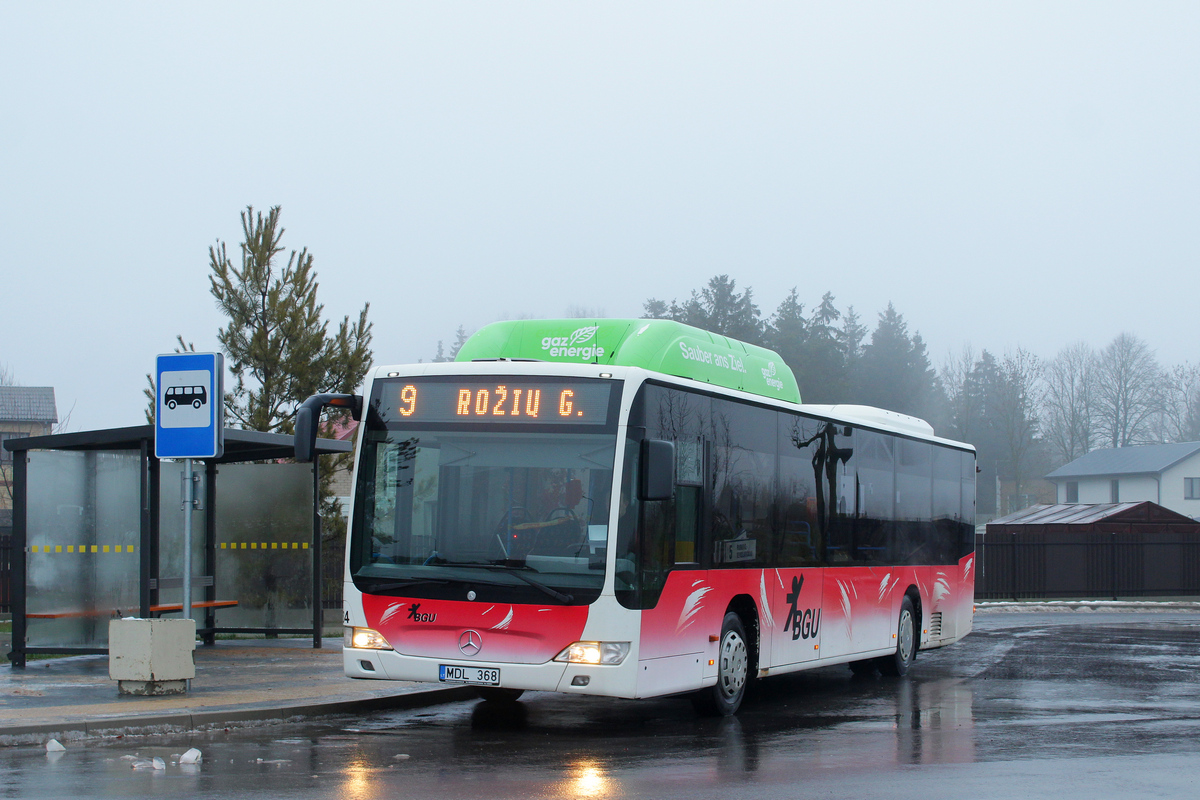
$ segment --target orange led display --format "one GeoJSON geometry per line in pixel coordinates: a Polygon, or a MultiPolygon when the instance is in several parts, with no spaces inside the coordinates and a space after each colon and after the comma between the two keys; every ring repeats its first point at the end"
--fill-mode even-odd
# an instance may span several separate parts
{"type": "Polygon", "coordinates": [[[402,404],[398,408],[399,413],[406,417],[412,415],[415,410],[416,406],[417,391],[416,387],[410,384],[403,387],[400,394],[402,404]]]}
{"type": "Polygon", "coordinates": [[[383,407],[391,409],[395,420],[458,421],[492,419],[507,422],[567,422],[585,424],[604,424],[609,412],[610,386],[599,382],[573,381],[567,387],[564,380],[547,379],[531,386],[529,381],[518,387],[508,383],[492,383],[481,386],[482,381],[419,381],[382,384],[380,388],[384,395],[383,407]],[[543,392],[558,396],[556,412],[548,418],[540,416],[543,392]]]}

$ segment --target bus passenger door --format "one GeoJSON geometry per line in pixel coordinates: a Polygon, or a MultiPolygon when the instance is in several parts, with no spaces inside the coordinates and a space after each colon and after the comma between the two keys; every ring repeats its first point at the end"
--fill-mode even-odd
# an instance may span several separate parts
{"type": "Polygon", "coordinates": [[[708,658],[709,636],[714,625],[719,634],[722,612],[708,606],[716,598],[708,581],[708,573],[699,569],[699,534],[702,508],[700,485],[676,485],[673,499],[664,501],[644,501],[640,519],[644,565],[639,577],[643,584],[643,604],[639,653],[637,696],[646,697],[699,688],[703,678],[703,661],[708,658]]]}

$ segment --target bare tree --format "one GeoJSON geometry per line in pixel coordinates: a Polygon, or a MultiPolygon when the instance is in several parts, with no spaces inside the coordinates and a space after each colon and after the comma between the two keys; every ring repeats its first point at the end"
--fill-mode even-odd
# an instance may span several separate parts
{"type": "Polygon", "coordinates": [[[603,319],[608,317],[603,308],[582,305],[578,304],[570,304],[566,310],[566,317],[573,319],[603,319]]]}
{"type": "Polygon", "coordinates": [[[1200,367],[1185,363],[1174,367],[1163,375],[1162,390],[1162,408],[1152,421],[1152,427],[1155,439],[1162,442],[1186,442],[1200,440],[1200,367]]]}
{"type": "Polygon", "coordinates": [[[1023,488],[1039,426],[1038,415],[1040,382],[1042,367],[1038,357],[1027,351],[1019,348],[1013,353],[1006,354],[1000,364],[999,381],[988,394],[990,421],[1004,449],[1003,457],[1008,461],[1015,484],[1014,493],[1019,496],[1023,494],[1023,488]]]}
{"type": "Polygon", "coordinates": [[[977,384],[975,368],[977,357],[972,345],[966,344],[957,355],[950,353],[943,363],[939,376],[947,403],[946,415],[951,437],[969,441],[976,432],[977,421],[981,419],[983,396],[977,384]]]}
{"type": "Polygon", "coordinates": [[[1042,408],[1043,434],[1062,465],[1087,453],[1095,446],[1098,435],[1096,428],[1096,386],[1098,366],[1097,357],[1092,347],[1080,341],[1061,350],[1055,358],[1046,365],[1043,375],[1042,408]]]}
{"type": "Polygon", "coordinates": [[[0,386],[13,386],[17,385],[14,374],[8,365],[0,362],[0,386]]]}
{"type": "Polygon", "coordinates": [[[1111,447],[1121,447],[1153,441],[1151,422],[1163,405],[1163,373],[1152,351],[1144,341],[1129,333],[1120,333],[1104,350],[1099,357],[1096,399],[1097,418],[1104,443],[1111,447]]]}

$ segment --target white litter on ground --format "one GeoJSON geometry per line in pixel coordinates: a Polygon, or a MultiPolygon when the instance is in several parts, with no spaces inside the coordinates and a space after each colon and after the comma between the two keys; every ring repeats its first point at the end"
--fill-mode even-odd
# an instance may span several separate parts
{"type": "Polygon", "coordinates": [[[59,742],[53,738],[46,742],[45,746],[46,752],[62,752],[67,749],[59,742]]]}
{"type": "Polygon", "coordinates": [[[199,764],[202,760],[202,752],[195,748],[190,748],[180,756],[179,761],[180,764],[199,764]]]}

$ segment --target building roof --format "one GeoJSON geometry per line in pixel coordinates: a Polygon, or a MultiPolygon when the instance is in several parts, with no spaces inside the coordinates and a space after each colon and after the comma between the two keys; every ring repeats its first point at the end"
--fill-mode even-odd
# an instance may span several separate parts
{"type": "Polygon", "coordinates": [[[988,527],[1000,525],[1087,525],[1098,522],[1195,522],[1191,518],[1149,501],[1095,504],[1038,504],[988,522],[988,527]]]}
{"type": "Polygon", "coordinates": [[[27,422],[54,423],[58,421],[53,387],[0,386],[0,422],[27,422]]]}
{"type": "Polygon", "coordinates": [[[1200,452],[1200,442],[1136,446],[1095,450],[1053,471],[1046,476],[1047,480],[1056,481],[1070,478],[1133,474],[1157,474],[1200,452]]]}

